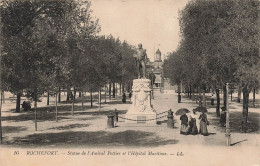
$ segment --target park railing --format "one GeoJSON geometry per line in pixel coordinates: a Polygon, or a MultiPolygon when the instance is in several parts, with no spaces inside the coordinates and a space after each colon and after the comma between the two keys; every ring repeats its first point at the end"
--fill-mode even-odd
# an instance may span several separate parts
{"type": "Polygon", "coordinates": [[[167,127],[169,128],[173,128],[174,127],[173,114],[172,110],[171,109],[167,111],[166,111],[156,114],[156,118],[150,119],[134,119],[126,118],[122,116],[120,116],[119,117],[118,112],[116,108],[113,114],[113,112],[110,112],[110,115],[107,116],[108,118],[107,124],[108,128],[112,128],[114,127],[114,123],[119,121],[118,120],[119,118],[125,120],[132,121],[141,122],[156,121],[163,118],[168,117],[167,123],[167,127]],[[165,114],[168,113],[167,115],[162,115],[165,114]],[[159,116],[160,115],[162,116],[159,116]]]}

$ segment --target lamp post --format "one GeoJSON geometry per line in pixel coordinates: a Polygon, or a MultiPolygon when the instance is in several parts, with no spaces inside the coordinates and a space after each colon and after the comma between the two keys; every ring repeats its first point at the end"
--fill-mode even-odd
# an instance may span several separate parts
{"type": "Polygon", "coordinates": [[[230,125],[229,127],[229,110],[228,95],[228,91],[229,91],[228,87],[229,83],[226,83],[226,97],[227,95],[226,100],[226,134],[225,134],[227,138],[227,146],[230,146],[231,142],[230,125]]]}
{"type": "MultiPolygon", "coordinates": [[[[2,117],[1,113],[2,109],[2,103],[3,105],[2,100],[2,96],[1,94],[0,105],[0,144],[4,143],[2,141],[2,117]]],[[[0,92],[2,92],[2,85],[1,87],[2,83],[1,78],[0,80],[0,92]]],[[[0,79],[1,77],[2,71],[2,67],[0,67],[0,79]]],[[[1,56],[2,56],[0,53],[0,63],[1,61],[1,56]]]]}
{"type": "Polygon", "coordinates": [[[152,67],[152,84],[151,82],[152,86],[151,84],[152,90],[152,99],[154,99],[153,86],[154,81],[153,83],[154,76],[153,72],[154,70],[152,67]]]}
{"type": "Polygon", "coordinates": [[[161,76],[161,80],[160,87],[160,93],[162,93],[163,89],[162,91],[163,87],[162,89],[163,81],[163,75],[161,70],[161,74],[160,72],[161,76]]]}

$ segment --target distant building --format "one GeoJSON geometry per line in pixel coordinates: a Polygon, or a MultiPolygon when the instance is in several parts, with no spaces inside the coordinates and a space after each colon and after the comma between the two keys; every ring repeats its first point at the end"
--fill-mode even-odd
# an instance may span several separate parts
{"type": "Polygon", "coordinates": [[[161,57],[161,51],[158,49],[155,54],[155,58],[154,62],[150,62],[149,58],[147,64],[146,62],[147,71],[148,75],[153,73],[155,76],[155,80],[154,85],[157,87],[161,87],[163,82],[163,78],[162,65],[163,63],[161,57]]]}
{"type": "MultiPolygon", "coordinates": [[[[155,79],[154,83],[155,87],[159,87],[161,90],[161,92],[165,92],[166,93],[170,92],[175,91],[176,87],[171,85],[170,82],[171,81],[167,78],[164,78],[163,75],[163,66],[162,68],[163,62],[161,56],[161,52],[158,48],[155,54],[155,57],[154,62],[150,62],[149,57],[146,64],[147,73],[151,76],[153,72],[155,79]]],[[[166,58],[167,60],[167,57],[166,58]]]]}

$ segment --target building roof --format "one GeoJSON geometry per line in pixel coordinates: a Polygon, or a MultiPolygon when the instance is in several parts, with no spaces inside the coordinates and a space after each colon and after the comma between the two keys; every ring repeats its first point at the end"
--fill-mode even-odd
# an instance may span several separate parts
{"type": "Polygon", "coordinates": [[[158,62],[162,62],[161,57],[161,51],[159,49],[156,51],[155,60],[153,61],[158,62]]]}
{"type": "Polygon", "coordinates": [[[160,54],[161,56],[161,51],[158,49],[157,48],[156,54],[160,54]]]}

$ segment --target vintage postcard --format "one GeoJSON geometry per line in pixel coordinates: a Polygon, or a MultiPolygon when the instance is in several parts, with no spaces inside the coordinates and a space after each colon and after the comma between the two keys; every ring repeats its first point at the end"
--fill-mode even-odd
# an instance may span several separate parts
{"type": "Polygon", "coordinates": [[[193,166],[260,166],[260,37],[260,0],[254,0],[51,0],[1,0],[1,52],[0,89],[1,93],[0,120],[0,166],[83,165],[97,166],[110,165],[148,165],[164,166],[168,165],[193,166]]]}

